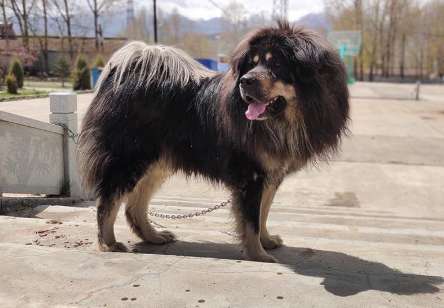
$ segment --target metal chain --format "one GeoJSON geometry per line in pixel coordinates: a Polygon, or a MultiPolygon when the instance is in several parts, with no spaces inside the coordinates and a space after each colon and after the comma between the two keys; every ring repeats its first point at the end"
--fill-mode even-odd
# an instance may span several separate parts
{"type": "Polygon", "coordinates": [[[74,132],[70,129],[69,129],[67,125],[62,123],[55,123],[55,125],[57,125],[61,127],[66,131],[67,135],[68,138],[72,139],[75,144],[77,145],[78,143],[79,134],[74,132]]]}
{"type": "Polygon", "coordinates": [[[222,202],[212,207],[192,213],[186,214],[171,214],[159,213],[152,210],[148,210],[148,215],[164,219],[171,219],[173,220],[186,219],[205,215],[218,209],[226,206],[231,203],[231,199],[226,201],[222,202]]]}
{"type": "MultiPolygon", "coordinates": [[[[186,219],[205,215],[218,209],[226,206],[231,203],[231,199],[220,203],[212,207],[201,210],[193,213],[185,214],[171,214],[159,213],[152,210],[148,210],[148,215],[164,219],[174,219],[172,220],[186,219]]],[[[72,139],[77,146],[78,142],[79,134],[74,132],[70,129],[66,125],[61,123],[58,123],[54,125],[57,125],[61,127],[66,131],[68,138],[72,139]]]]}

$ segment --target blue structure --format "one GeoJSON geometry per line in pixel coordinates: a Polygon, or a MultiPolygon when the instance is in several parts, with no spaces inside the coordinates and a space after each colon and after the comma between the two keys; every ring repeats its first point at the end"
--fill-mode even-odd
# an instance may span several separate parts
{"type": "Polygon", "coordinates": [[[212,70],[217,71],[218,69],[218,62],[215,60],[207,58],[200,58],[195,60],[197,60],[197,61],[206,67],[212,70]]]}
{"type": "Polygon", "coordinates": [[[94,89],[101,74],[102,70],[102,68],[99,68],[95,67],[91,69],[91,78],[92,88],[94,89]]]}

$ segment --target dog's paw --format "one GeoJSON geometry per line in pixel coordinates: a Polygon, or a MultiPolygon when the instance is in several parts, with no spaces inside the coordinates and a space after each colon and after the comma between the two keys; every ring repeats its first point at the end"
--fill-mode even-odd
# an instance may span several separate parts
{"type": "Polygon", "coordinates": [[[283,245],[283,241],[279,235],[270,235],[266,237],[261,237],[261,243],[264,248],[268,250],[270,250],[278,248],[282,246],[283,245]]]}
{"type": "Polygon", "coordinates": [[[255,255],[247,254],[247,255],[246,259],[250,261],[262,262],[271,263],[277,263],[278,261],[276,258],[271,255],[264,252],[262,253],[256,254],[255,255]]]}
{"type": "Polygon", "coordinates": [[[127,252],[128,250],[126,246],[123,243],[119,242],[115,242],[111,244],[106,244],[102,243],[98,245],[99,250],[103,252],[127,252]]]}
{"type": "Polygon", "coordinates": [[[161,245],[169,243],[176,241],[176,236],[172,232],[166,230],[158,232],[157,232],[150,234],[150,236],[143,240],[147,243],[159,245],[161,245]]]}

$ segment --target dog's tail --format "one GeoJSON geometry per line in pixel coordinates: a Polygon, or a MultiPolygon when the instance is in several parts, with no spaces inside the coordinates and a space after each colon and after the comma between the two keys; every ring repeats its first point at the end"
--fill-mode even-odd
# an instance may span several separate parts
{"type": "Polygon", "coordinates": [[[118,91],[119,87],[124,86],[127,79],[131,79],[133,89],[152,87],[167,84],[172,87],[184,87],[189,83],[194,81],[198,83],[203,78],[213,76],[214,72],[206,68],[181,50],[173,47],[158,45],[148,45],[142,42],[131,42],[114,53],[108,62],[103,71],[99,80],[97,89],[99,89],[103,81],[109,79],[112,75],[113,88],[114,92],[118,91]]]}
{"type": "Polygon", "coordinates": [[[174,93],[181,89],[199,84],[203,78],[212,77],[215,73],[207,69],[182,51],[173,47],[159,46],[151,46],[141,42],[132,42],[115,52],[105,67],[98,82],[94,98],[83,120],[78,149],[78,158],[83,187],[87,190],[95,192],[97,197],[102,197],[114,193],[123,193],[130,188],[131,181],[136,180],[137,176],[133,171],[137,169],[129,164],[135,163],[131,158],[132,154],[131,149],[135,147],[133,139],[127,137],[130,121],[129,116],[130,110],[134,110],[133,105],[140,99],[140,95],[149,95],[143,99],[145,105],[156,100],[166,104],[165,97],[151,97],[155,95],[162,95],[168,98],[169,93],[174,93]]]}

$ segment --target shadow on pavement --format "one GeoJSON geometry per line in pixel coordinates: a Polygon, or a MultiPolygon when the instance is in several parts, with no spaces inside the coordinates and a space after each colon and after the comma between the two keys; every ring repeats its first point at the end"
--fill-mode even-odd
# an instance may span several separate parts
{"type": "MultiPolygon", "coordinates": [[[[441,290],[436,286],[444,282],[444,277],[420,275],[404,273],[389,267],[382,263],[369,261],[340,252],[328,251],[284,246],[271,252],[281,263],[300,275],[324,278],[322,284],[327,291],[338,296],[350,296],[364,291],[373,290],[388,292],[401,295],[410,295],[424,293],[435,293],[441,290]]],[[[207,242],[194,242],[178,241],[172,244],[160,246],[139,243],[133,246],[134,252],[141,253],[218,258],[240,260],[242,256],[238,245],[207,242]]]]}

